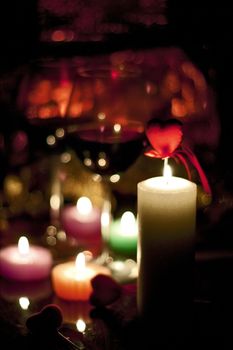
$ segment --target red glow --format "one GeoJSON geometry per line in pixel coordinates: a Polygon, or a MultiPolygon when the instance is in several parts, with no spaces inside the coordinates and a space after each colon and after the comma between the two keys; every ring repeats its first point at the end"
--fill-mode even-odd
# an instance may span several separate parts
{"type": "Polygon", "coordinates": [[[119,73],[115,70],[112,70],[111,73],[111,78],[114,80],[118,78],[119,77],[119,73]]]}
{"type": "Polygon", "coordinates": [[[53,32],[51,36],[52,41],[59,42],[64,41],[66,37],[65,34],[65,32],[61,30],[57,30],[53,32]]]}

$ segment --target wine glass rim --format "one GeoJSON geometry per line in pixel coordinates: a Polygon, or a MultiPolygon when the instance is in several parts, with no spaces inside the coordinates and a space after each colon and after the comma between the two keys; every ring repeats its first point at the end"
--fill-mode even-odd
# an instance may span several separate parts
{"type": "Polygon", "coordinates": [[[131,63],[123,63],[119,65],[113,65],[105,63],[96,63],[94,64],[89,64],[81,66],[77,68],[77,72],[78,76],[85,78],[100,78],[119,79],[136,78],[140,76],[141,74],[141,70],[139,66],[131,63]]]}
{"type": "Polygon", "coordinates": [[[93,127],[93,129],[97,126],[102,127],[100,126],[109,127],[113,127],[117,125],[131,127],[135,129],[136,128],[138,132],[143,133],[145,129],[143,121],[131,119],[125,120],[111,119],[113,120],[106,119],[102,120],[96,119],[88,119],[87,117],[87,120],[82,120],[82,123],[78,123],[68,126],[68,132],[73,133],[71,132],[76,132],[83,131],[92,127],[93,127]]]}

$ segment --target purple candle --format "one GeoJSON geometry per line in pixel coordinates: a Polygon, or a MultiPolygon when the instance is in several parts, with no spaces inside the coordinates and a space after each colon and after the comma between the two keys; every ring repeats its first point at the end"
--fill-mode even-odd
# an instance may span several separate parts
{"type": "Polygon", "coordinates": [[[33,245],[29,246],[28,239],[24,236],[19,238],[18,245],[12,245],[7,247],[0,250],[0,274],[4,277],[8,279],[16,280],[21,281],[27,281],[44,279],[50,275],[52,264],[52,256],[49,250],[45,248],[38,246],[33,245]]]}
{"type": "Polygon", "coordinates": [[[85,241],[96,240],[101,238],[101,222],[100,220],[101,214],[99,209],[93,207],[91,202],[89,198],[85,197],[81,197],[77,202],[76,206],[69,205],[63,208],[61,212],[61,224],[67,235],[71,236],[75,238],[80,241],[85,241]]]}

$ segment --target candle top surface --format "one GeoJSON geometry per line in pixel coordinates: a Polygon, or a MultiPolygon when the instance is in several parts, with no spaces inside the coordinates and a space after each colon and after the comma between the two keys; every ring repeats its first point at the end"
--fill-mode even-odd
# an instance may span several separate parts
{"type": "Polygon", "coordinates": [[[17,245],[10,245],[0,250],[0,259],[4,260],[9,261],[16,264],[20,263],[23,264],[31,263],[35,263],[39,265],[45,263],[44,259],[49,260],[47,259],[52,260],[52,256],[48,249],[47,249],[43,247],[34,245],[30,245],[30,248],[27,254],[21,254],[19,250],[17,245]]]}
{"type": "Polygon", "coordinates": [[[138,188],[142,190],[142,191],[146,191],[150,190],[150,192],[169,192],[169,193],[178,191],[189,192],[192,188],[194,192],[196,188],[196,184],[186,179],[172,176],[167,180],[164,176],[161,176],[157,177],[153,177],[141,182],[138,184],[138,188]]]}

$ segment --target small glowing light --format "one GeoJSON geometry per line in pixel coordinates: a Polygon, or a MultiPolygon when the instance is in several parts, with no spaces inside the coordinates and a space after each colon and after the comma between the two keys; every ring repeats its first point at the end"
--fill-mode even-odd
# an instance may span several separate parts
{"type": "Polygon", "coordinates": [[[110,182],[115,183],[117,183],[120,179],[120,175],[118,174],[112,174],[114,175],[110,176],[110,182]]]}
{"type": "Polygon", "coordinates": [[[62,128],[58,128],[55,132],[56,136],[59,138],[63,138],[65,134],[65,130],[62,128]]]}
{"type": "Polygon", "coordinates": [[[163,176],[166,182],[170,182],[168,181],[170,180],[172,176],[172,172],[171,168],[168,164],[168,158],[165,158],[164,161],[164,163],[163,176]]]}
{"type": "Polygon", "coordinates": [[[46,139],[46,143],[50,146],[53,146],[56,142],[56,140],[54,136],[53,135],[49,135],[46,139]]]}
{"type": "Polygon", "coordinates": [[[86,324],[82,319],[78,319],[76,323],[76,326],[78,331],[83,333],[84,332],[86,328],[86,324]]]}
{"type": "Polygon", "coordinates": [[[22,236],[19,239],[18,244],[18,248],[19,254],[23,256],[27,256],[29,253],[29,248],[30,250],[29,243],[29,242],[27,238],[28,237],[22,236]]]}
{"type": "Polygon", "coordinates": [[[67,152],[65,152],[61,154],[61,162],[65,164],[71,161],[71,154],[67,152]]]}
{"type": "Polygon", "coordinates": [[[94,182],[97,182],[98,183],[102,181],[102,176],[99,174],[93,174],[92,178],[94,182]]]}
{"type": "Polygon", "coordinates": [[[62,241],[66,241],[67,237],[65,232],[62,230],[60,230],[57,234],[57,236],[58,240],[62,241]]]}
{"type": "Polygon", "coordinates": [[[53,246],[55,246],[57,241],[56,237],[52,236],[48,236],[46,239],[48,245],[53,246]]]}
{"type": "Polygon", "coordinates": [[[60,207],[60,196],[56,194],[53,194],[50,199],[50,205],[51,209],[56,210],[58,210],[60,207]]]}
{"type": "Polygon", "coordinates": [[[117,123],[118,124],[114,124],[113,128],[115,133],[119,133],[120,132],[122,127],[121,126],[121,125],[117,123]]]}
{"type": "Polygon", "coordinates": [[[93,208],[91,200],[87,197],[80,197],[77,202],[76,206],[78,213],[79,213],[84,216],[88,216],[91,212],[93,208]]]}
{"type": "Polygon", "coordinates": [[[111,73],[111,78],[114,80],[118,78],[119,77],[119,73],[115,70],[112,70],[111,73]]]}
{"type": "Polygon", "coordinates": [[[11,196],[17,196],[21,194],[23,190],[23,185],[20,178],[16,176],[12,175],[8,175],[10,176],[6,176],[4,183],[5,191],[6,189],[7,194],[11,196]]]}
{"type": "Polygon", "coordinates": [[[62,30],[56,30],[52,33],[51,37],[52,41],[58,42],[63,41],[65,40],[66,36],[64,31],[62,30]]]}
{"type": "Polygon", "coordinates": [[[85,158],[84,161],[84,165],[90,167],[92,164],[92,160],[89,158],[85,158]]]}
{"type": "Polygon", "coordinates": [[[46,230],[47,234],[50,236],[55,236],[57,234],[57,230],[55,226],[51,225],[49,225],[46,230]]]}
{"type": "Polygon", "coordinates": [[[100,120],[104,120],[106,118],[106,114],[102,112],[100,112],[99,114],[98,112],[97,118],[100,120]]]}
{"type": "Polygon", "coordinates": [[[19,299],[19,303],[20,307],[24,310],[27,310],[30,304],[30,302],[28,298],[26,297],[20,297],[19,299]]]}
{"type": "Polygon", "coordinates": [[[98,165],[101,167],[105,167],[107,163],[106,159],[102,158],[98,159],[98,165]]]}
{"type": "Polygon", "coordinates": [[[136,224],[136,220],[134,215],[132,212],[128,211],[124,212],[121,218],[120,225],[120,231],[122,234],[129,235],[135,235],[137,232],[136,224]]]}

